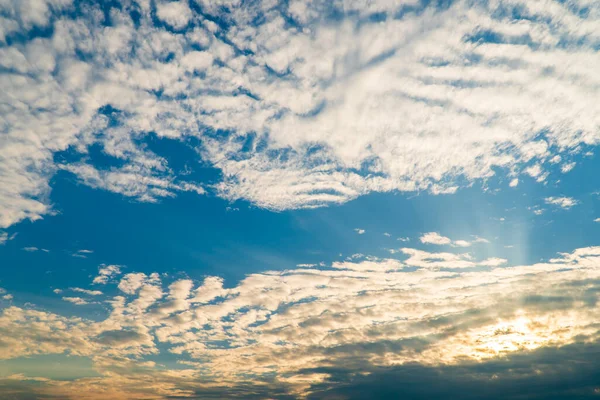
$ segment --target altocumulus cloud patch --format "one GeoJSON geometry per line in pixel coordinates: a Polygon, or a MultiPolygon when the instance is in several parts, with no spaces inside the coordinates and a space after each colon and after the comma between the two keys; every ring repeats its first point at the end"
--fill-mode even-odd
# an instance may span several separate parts
{"type": "MultiPolygon", "coordinates": [[[[188,279],[159,278],[154,274],[131,272],[109,286],[120,289],[113,296],[93,295],[111,307],[106,316],[95,319],[73,317],[19,306],[6,307],[0,315],[2,359],[66,353],[91,359],[99,376],[62,382],[42,377],[14,375],[2,379],[3,388],[24,385],[14,393],[38,393],[43,396],[98,398],[239,397],[244,398],[324,396],[322,391],[347,392],[348,383],[363,391],[371,385],[381,391],[399,392],[394,376],[411,381],[406,393],[440,393],[441,388],[455,381],[465,387],[496,379],[497,388],[517,382],[541,382],[563,368],[556,365],[556,357],[576,365],[585,352],[597,352],[598,329],[597,325],[600,247],[588,247],[565,253],[546,262],[510,267],[501,266],[506,260],[476,260],[468,254],[432,253],[406,247],[400,251],[409,257],[338,262],[328,265],[252,274],[228,289],[220,277],[210,276],[199,282],[188,279]],[[177,364],[169,366],[152,361],[158,354],[176,356],[177,364]],[[415,378],[432,379],[432,374],[440,379],[439,386],[421,383],[415,378]],[[141,283],[133,289],[129,286],[133,278],[141,283]],[[389,377],[376,384],[378,375],[389,377]],[[515,378],[515,368],[522,374],[515,378]]],[[[571,388],[593,395],[593,382],[579,382],[571,388]]],[[[578,371],[589,373],[587,368],[578,367],[578,371]]]]}
{"type": "Polygon", "coordinates": [[[245,199],[261,207],[277,210],[311,207],[344,202],[370,192],[429,190],[434,193],[451,193],[472,182],[498,175],[514,186],[522,173],[543,183],[554,169],[571,170],[573,157],[599,141],[599,5],[594,1],[386,2],[310,2],[126,1],[100,5],[78,1],[4,1],[0,6],[0,120],[0,227],[7,227],[24,219],[37,219],[51,211],[49,179],[59,170],[70,171],[84,184],[150,202],[185,191],[210,192],[230,200],[245,199]],[[169,160],[144,144],[148,135],[186,143],[194,138],[195,160],[221,170],[220,178],[209,182],[195,180],[170,165],[169,160]],[[112,162],[96,163],[89,149],[98,149],[112,162]],[[54,157],[65,149],[78,156],[66,159],[54,157]]]}

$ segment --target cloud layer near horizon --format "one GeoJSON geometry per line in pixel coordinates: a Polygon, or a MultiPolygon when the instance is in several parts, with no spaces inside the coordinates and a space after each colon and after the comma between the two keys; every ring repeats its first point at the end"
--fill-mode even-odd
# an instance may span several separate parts
{"type": "Polygon", "coordinates": [[[42,394],[82,398],[163,398],[169,396],[194,396],[197,391],[238,389],[245,394],[244,387],[262,387],[272,395],[308,395],[321,381],[326,388],[335,388],[334,371],[355,372],[413,364],[433,368],[474,363],[580,343],[595,344],[598,339],[597,313],[600,272],[600,247],[579,248],[543,263],[511,267],[501,266],[505,260],[496,259],[477,260],[468,254],[433,253],[407,248],[400,249],[403,259],[373,259],[339,262],[326,266],[251,274],[232,288],[224,287],[222,278],[210,275],[201,284],[188,279],[173,280],[154,274],[130,273],[121,276],[119,267],[100,265],[99,276],[89,288],[72,288],[84,301],[73,307],[92,307],[84,298],[110,306],[106,317],[94,321],[33,308],[7,307],[0,316],[0,358],[7,359],[48,354],[66,354],[90,358],[100,376],[59,382],[43,377],[13,375],[10,379],[20,382],[38,379],[42,387],[29,388],[42,394]],[[177,364],[166,367],[156,356],[170,354],[177,356],[177,364]],[[103,295],[108,290],[121,292],[112,296],[103,295]]]}
{"type": "Polygon", "coordinates": [[[279,210],[341,203],[372,191],[430,191],[443,194],[498,173],[514,187],[521,172],[543,182],[554,168],[570,171],[574,155],[599,142],[600,5],[594,1],[461,1],[425,4],[416,1],[334,2],[323,1],[257,2],[176,2],[124,1],[113,7],[63,1],[0,2],[0,186],[0,229],[27,218],[34,220],[51,211],[49,179],[59,170],[72,172],[85,184],[151,202],[181,191],[212,192],[228,200],[245,199],[261,207],[279,210]],[[186,143],[193,137],[196,158],[189,161],[218,168],[222,176],[210,182],[195,181],[144,143],[151,136],[186,143]],[[98,163],[89,151],[97,147],[110,162],[98,163]],[[67,149],[78,156],[69,158],[56,157],[67,149]]]}

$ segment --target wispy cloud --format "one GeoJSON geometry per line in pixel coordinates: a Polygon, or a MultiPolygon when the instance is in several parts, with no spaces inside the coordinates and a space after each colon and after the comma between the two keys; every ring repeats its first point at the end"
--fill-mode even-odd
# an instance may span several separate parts
{"type": "Polygon", "coordinates": [[[88,301],[80,297],[62,297],[63,300],[74,304],[77,305],[85,305],[90,304],[88,301]]]}
{"type": "Polygon", "coordinates": [[[93,254],[93,252],[92,250],[82,249],[80,250],[78,250],[70,255],[72,255],[72,257],[81,258],[87,258],[88,255],[93,254]]]}
{"type": "Polygon", "coordinates": [[[100,291],[96,290],[89,290],[76,287],[72,288],[69,289],[72,290],[72,291],[82,293],[93,296],[98,296],[104,294],[100,291]]]}

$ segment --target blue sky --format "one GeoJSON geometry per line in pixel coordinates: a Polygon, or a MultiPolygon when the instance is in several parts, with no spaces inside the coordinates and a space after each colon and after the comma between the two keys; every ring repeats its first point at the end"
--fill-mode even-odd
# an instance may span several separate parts
{"type": "Polygon", "coordinates": [[[485,391],[485,398],[595,398],[598,394],[598,293],[600,289],[600,199],[598,147],[600,140],[600,7],[594,1],[492,1],[488,2],[356,1],[111,1],[0,1],[0,392],[16,399],[77,398],[93,399],[234,398],[458,398],[485,391]]]}

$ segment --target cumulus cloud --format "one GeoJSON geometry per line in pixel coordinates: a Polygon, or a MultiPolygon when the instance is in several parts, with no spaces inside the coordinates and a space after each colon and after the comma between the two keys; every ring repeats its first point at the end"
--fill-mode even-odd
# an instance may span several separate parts
{"type": "Polygon", "coordinates": [[[366,231],[364,229],[356,228],[354,230],[357,234],[361,235],[365,233],[366,231]]]}
{"type": "Polygon", "coordinates": [[[185,1],[162,1],[157,4],[157,11],[156,11],[158,18],[175,28],[180,29],[184,28],[188,23],[193,14],[185,1]]]}
{"type": "Polygon", "coordinates": [[[421,242],[426,244],[445,245],[449,244],[453,241],[447,237],[443,236],[436,232],[430,232],[421,236],[420,239],[421,242]]]}
{"type": "MultiPolygon", "coordinates": [[[[191,8],[186,1],[141,2],[132,13],[129,6],[103,8],[93,4],[83,9],[62,1],[3,2],[0,24],[1,105],[0,178],[0,229],[25,219],[36,220],[52,211],[49,200],[50,178],[59,171],[74,174],[84,184],[151,203],[185,190],[201,194],[210,191],[229,200],[245,199],[261,207],[278,210],[340,204],[370,192],[421,191],[444,194],[498,174],[507,174],[513,187],[522,173],[545,182],[553,164],[596,145],[599,139],[598,29],[600,16],[596,2],[524,1],[473,2],[457,1],[440,8],[437,3],[395,2],[206,2],[191,8]],[[144,144],[150,132],[162,140],[185,142],[197,138],[198,160],[222,171],[218,182],[194,182],[144,144]],[[99,166],[88,150],[94,145],[113,162],[99,166]],[[68,160],[54,156],[67,150],[75,155],[68,160]]],[[[561,170],[572,169],[572,163],[564,163],[561,170]]]]}
{"type": "Polygon", "coordinates": [[[106,284],[110,280],[121,273],[120,267],[116,265],[102,265],[99,267],[98,276],[94,277],[93,284],[106,284]]]}
{"type": "Polygon", "coordinates": [[[544,199],[546,204],[557,206],[564,209],[569,209],[574,206],[578,204],[578,202],[576,199],[569,197],[548,197],[544,199]]]}
{"type": "Polygon", "coordinates": [[[118,288],[122,291],[127,294],[133,294],[143,285],[147,278],[146,274],[142,273],[129,273],[124,276],[119,283],[118,288]]]}
{"type": "Polygon", "coordinates": [[[424,234],[419,238],[421,242],[425,244],[442,245],[449,245],[455,247],[470,247],[474,243],[490,243],[487,239],[475,236],[473,240],[469,241],[465,240],[452,240],[449,238],[441,235],[437,232],[430,232],[424,234]]]}

